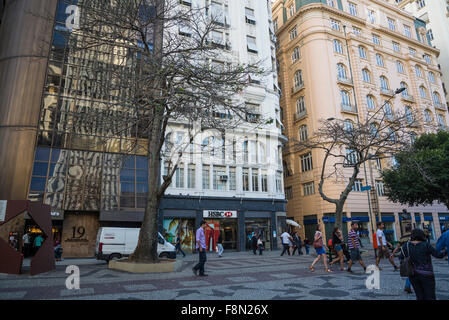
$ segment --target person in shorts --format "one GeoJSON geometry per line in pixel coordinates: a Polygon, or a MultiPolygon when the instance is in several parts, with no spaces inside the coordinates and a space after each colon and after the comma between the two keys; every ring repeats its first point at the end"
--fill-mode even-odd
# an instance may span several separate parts
{"type": "Polygon", "coordinates": [[[383,257],[384,258],[388,259],[393,266],[395,271],[399,270],[399,268],[395,263],[393,254],[389,252],[388,246],[392,247],[392,246],[387,240],[383,231],[384,227],[384,223],[382,222],[378,222],[377,225],[378,230],[376,231],[378,250],[377,248],[377,253],[376,266],[380,269],[378,270],[383,270],[379,266],[380,261],[383,257]]]}
{"type": "Polygon", "coordinates": [[[314,272],[314,266],[322,257],[325,268],[325,271],[330,273],[331,272],[332,272],[328,266],[327,261],[327,257],[326,252],[324,248],[323,235],[321,231],[321,225],[317,224],[316,232],[314,238],[314,246],[317,256],[317,257],[309,268],[311,272],[314,272]],[[322,244],[319,247],[318,244],[322,244]]]}
{"type": "Polygon", "coordinates": [[[361,257],[360,250],[360,246],[361,244],[359,236],[357,232],[358,228],[358,223],[353,221],[351,224],[351,229],[348,234],[348,246],[350,253],[350,259],[348,263],[348,266],[347,271],[351,273],[353,273],[351,269],[352,266],[354,262],[358,261],[363,268],[366,273],[366,267],[361,257]]]}

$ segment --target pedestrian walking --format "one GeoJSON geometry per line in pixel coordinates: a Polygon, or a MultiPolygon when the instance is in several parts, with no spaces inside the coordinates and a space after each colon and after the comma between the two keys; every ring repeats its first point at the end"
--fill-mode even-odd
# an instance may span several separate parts
{"type": "Polygon", "coordinates": [[[314,271],[314,266],[322,257],[325,268],[325,271],[331,273],[329,272],[333,272],[328,268],[327,261],[326,251],[324,250],[323,235],[321,231],[321,226],[318,224],[316,228],[313,245],[316,251],[317,257],[312,263],[312,264],[309,268],[313,273],[314,271]]]}
{"type": "Polygon", "coordinates": [[[206,251],[206,242],[205,235],[204,231],[207,225],[206,221],[202,220],[200,224],[200,228],[197,229],[196,234],[196,249],[198,250],[199,254],[199,262],[192,269],[192,270],[195,275],[202,276],[206,276],[208,275],[204,273],[204,267],[207,260],[206,251]],[[198,273],[199,270],[199,275],[198,273]]]}
{"type": "Polygon", "coordinates": [[[332,236],[332,243],[337,256],[335,259],[330,262],[330,267],[334,264],[338,262],[340,263],[340,270],[343,271],[345,270],[344,265],[344,257],[342,245],[343,243],[343,236],[341,230],[337,227],[333,229],[332,236]]]}
{"type": "Polygon", "coordinates": [[[224,250],[223,245],[222,234],[220,230],[219,235],[217,241],[218,252],[218,256],[221,257],[222,257],[223,252],[224,250]]]}
{"type": "Polygon", "coordinates": [[[297,249],[298,252],[298,255],[300,255],[302,254],[301,247],[302,247],[301,243],[301,239],[297,232],[294,232],[292,239],[293,239],[293,246],[294,244],[292,255],[294,255],[297,249]]]}
{"type": "Polygon", "coordinates": [[[257,253],[257,238],[255,232],[252,233],[251,244],[251,248],[253,252],[254,255],[258,254],[257,253]]]}
{"type": "Polygon", "coordinates": [[[257,247],[259,251],[259,255],[262,255],[262,251],[264,250],[264,246],[263,244],[262,237],[260,234],[259,237],[257,241],[257,247]]]}
{"type": "Polygon", "coordinates": [[[182,247],[182,241],[181,236],[179,231],[177,234],[175,249],[176,249],[176,254],[180,253],[178,252],[182,253],[183,257],[184,257],[187,255],[183,252],[182,247]]]}
{"type": "Polygon", "coordinates": [[[352,222],[351,224],[351,228],[348,234],[348,246],[350,253],[350,259],[348,262],[348,266],[347,271],[351,273],[353,273],[351,269],[352,266],[354,262],[358,261],[363,268],[366,273],[366,267],[361,257],[360,251],[361,243],[361,242],[358,231],[358,223],[356,222],[352,222]]]}
{"type": "Polygon", "coordinates": [[[42,245],[42,244],[44,240],[40,234],[34,239],[34,250],[35,248],[34,254],[39,250],[42,245]]]}
{"type": "Polygon", "coordinates": [[[308,238],[306,236],[304,239],[304,245],[307,256],[309,254],[310,244],[310,242],[308,238]]]}
{"type": "Polygon", "coordinates": [[[436,287],[431,256],[438,258],[443,258],[446,252],[438,251],[428,243],[424,231],[420,229],[414,229],[412,232],[410,241],[402,245],[400,258],[403,259],[409,257],[412,263],[414,272],[409,278],[415,292],[416,298],[418,300],[436,300],[436,287]]]}
{"type": "Polygon", "coordinates": [[[23,243],[23,254],[26,259],[30,254],[31,244],[31,239],[30,234],[28,231],[23,235],[22,239],[23,243]]]}
{"type": "Polygon", "coordinates": [[[378,228],[376,233],[377,237],[377,242],[378,246],[377,253],[376,266],[380,269],[378,270],[383,270],[379,266],[380,261],[383,257],[384,258],[388,259],[393,266],[395,271],[399,270],[399,268],[395,263],[393,257],[393,255],[389,252],[388,247],[392,247],[391,243],[388,242],[383,231],[384,227],[384,223],[382,222],[378,222],[377,224],[377,228],[378,228]]]}
{"type": "Polygon", "coordinates": [[[56,240],[54,244],[54,250],[55,260],[57,261],[61,261],[61,259],[63,251],[61,244],[59,240],[56,240]]]}
{"type": "MultiPolygon", "coordinates": [[[[406,225],[405,228],[405,232],[401,237],[396,248],[393,251],[393,256],[395,256],[395,254],[400,252],[402,246],[411,240],[411,233],[412,229],[410,225],[406,225]]],[[[413,293],[411,287],[411,283],[409,279],[410,278],[407,278],[405,284],[404,291],[408,293],[409,294],[413,293]]]]}
{"type": "Polygon", "coordinates": [[[449,251],[449,230],[446,230],[440,237],[437,242],[436,246],[436,250],[439,251],[445,250],[446,252],[449,251]]]}
{"type": "Polygon", "coordinates": [[[290,254],[290,245],[292,242],[292,238],[290,234],[284,230],[284,231],[281,235],[281,239],[283,247],[283,252],[282,250],[281,256],[283,256],[286,251],[289,256],[290,254]]]}

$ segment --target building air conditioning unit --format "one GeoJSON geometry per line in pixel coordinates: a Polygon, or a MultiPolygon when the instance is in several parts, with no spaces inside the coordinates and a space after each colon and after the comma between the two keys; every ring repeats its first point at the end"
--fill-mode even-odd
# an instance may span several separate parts
{"type": "Polygon", "coordinates": [[[220,175],[219,177],[220,181],[227,181],[228,179],[228,175],[220,175]]]}

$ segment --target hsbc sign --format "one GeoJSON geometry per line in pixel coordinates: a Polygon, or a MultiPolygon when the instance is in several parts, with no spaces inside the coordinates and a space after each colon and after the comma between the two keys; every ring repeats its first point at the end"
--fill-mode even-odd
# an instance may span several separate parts
{"type": "Polygon", "coordinates": [[[237,211],[216,210],[215,210],[204,210],[203,213],[203,217],[206,218],[237,218],[237,211]]]}

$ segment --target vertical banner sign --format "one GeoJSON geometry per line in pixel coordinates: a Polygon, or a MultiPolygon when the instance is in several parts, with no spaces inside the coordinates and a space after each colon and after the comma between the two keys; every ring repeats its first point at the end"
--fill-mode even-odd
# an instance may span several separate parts
{"type": "Polygon", "coordinates": [[[4,222],[5,221],[6,213],[7,200],[0,200],[0,223],[4,222]]]}

